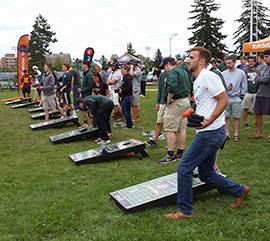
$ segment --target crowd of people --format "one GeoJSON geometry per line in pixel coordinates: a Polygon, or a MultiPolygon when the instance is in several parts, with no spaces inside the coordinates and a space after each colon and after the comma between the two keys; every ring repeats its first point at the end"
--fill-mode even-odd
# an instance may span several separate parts
{"type": "MultiPolygon", "coordinates": [[[[226,55],[224,61],[212,58],[210,51],[202,47],[196,47],[190,50],[190,56],[184,61],[177,61],[171,57],[164,58],[159,67],[158,90],[155,108],[157,112],[155,138],[145,143],[156,149],[158,139],[163,127],[166,133],[167,143],[167,154],[159,160],[159,164],[167,164],[178,161],[178,192],[177,201],[178,209],[164,216],[171,219],[193,218],[192,199],[192,171],[197,168],[201,180],[225,193],[235,197],[232,207],[236,208],[241,206],[243,201],[249,192],[249,187],[234,182],[225,177],[219,170],[217,166],[218,149],[224,147],[225,141],[231,140],[231,117],[233,121],[233,141],[239,142],[240,119],[243,118],[243,129],[250,129],[251,125],[247,120],[248,113],[255,114],[255,123],[258,133],[248,138],[253,139],[263,138],[263,115],[270,115],[270,49],[266,50],[257,58],[253,56],[241,56],[239,65],[236,65],[236,58],[232,55],[226,55]],[[196,136],[184,153],[187,126],[196,128],[196,136]]],[[[140,111],[139,96],[145,97],[146,75],[145,66],[132,59],[128,62],[120,65],[116,59],[110,59],[108,71],[103,70],[101,62],[95,62],[94,72],[90,70],[90,62],[82,62],[83,76],[81,81],[78,71],[72,69],[69,63],[64,63],[62,67],[64,74],[60,77],[56,71],[52,71],[52,66],[48,62],[44,66],[44,74],[40,73],[37,66],[33,66],[33,77],[25,72],[22,78],[23,93],[30,96],[31,84],[36,87],[35,98],[38,93],[41,100],[40,102],[45,112],[45,120],[49,121],[49,110],[58,109],[64,118],[70,109],[75,117],[78,111],[82,112],[83,122],[82,129],[89,125],[98,127],[99,137],[96,142],[104,146],[109,143],[112,132],[110,124],[110,118],[121,121],[125,120],[124,130],[134,128],[133,122],[140,122],[140,111]],[[73,90],[73,102],[69,95],[73,90]]],[[[270,134],[266,139],[270,143],[270,134]]]]}
{"type": "MultiPolygon", "coordinates": [[[[83,127],[90,125],[98,125],[100,119],[98,112],[91,116],[91,106],[82,104],[84,99],[89,99],[95,96],[103,96],[113,102],[112,117],[110,112],[106,118],[108,136],[112,135],[110,125],[110,116],[113,120],[126,121],[125,129],[133,128],[133,122],[140,122],[140,113],[139,96],[145,97],[145,92],[147,72],[145,66],[132,59],[127,63],[121,66],[117,60],[112,58],[108,63],[109,69],[104,71],[100,62],[94,62],[94,71],[90,71],[90,63],[82,63],[83,75],[81,80],[79,72],[71,67],[70,63],[64,63],[62,67],[63,75],[59,76],[57,72],[53,71],[50,63],[45,64],[43,75],[37,66],[33,66],[33,72],[32,77],[25,69],[21,80],[23,97],[30,97],[31,86],[36,87],[34,99],[40,98],[45,114],[45,120],[49,121],[49,110],[57,108],[64,118],[70,110],[75,117],[80,109],[83,117],[83,127]],[[73,102],[70,96],[73,91],[73,102]]],[[[241,118],[243,118],[244,128],[250,129],[251,125],[248,121],[248,113],[255,114],[256,135],[250,136],[251,139],[263,138],[263,115],[270,115],[270,98],[268,77],[269,71],[269,49],[257,57],[251,56],[240,56],[240,65],[236,65],[236,58],[232,55],[226,55],[223,60],[212,58],[207,65],[207,69],[217,74],[225,87],[229,102],[225,110],[226,136],[227,140],[231,139],[230,133],[231,127],[231,117],[233,120],[233,139],[236,143],[240,141],[239,131],[241,118]]],[[[171,57],[165,57],[158,69],[155,67],[155,76],[158,76],[158,90],[156,106],[157,114],[156,129],[154,139],[145,143],[154,148],[157,146],[158,137],[162,130],[163,126],[167,136],[168,152],[158,163],[164,164],[176,161],[181,158],[184,149],[186,134],[187,118],[181,117],[181,113],[190,108],[190,97],[193,93],[194,74],[189,70],[186,61],[177,61],[171,57]],[[177,152],[173,153],[177,138],[177,152]]],[[[101,141],[110,142],[107,137],[101,141]]],[[[270,143],[270,134],[267,139],[270,143]]]]}

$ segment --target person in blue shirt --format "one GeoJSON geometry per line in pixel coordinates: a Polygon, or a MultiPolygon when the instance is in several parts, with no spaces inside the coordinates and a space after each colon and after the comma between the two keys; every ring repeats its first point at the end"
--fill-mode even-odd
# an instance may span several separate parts
{"type": "Polygon", "coordinates": [[[247,61],[247,57],[245,56],[241,56],[240,58],[240,62],[239,66],[238,64],[236,68],[243,70],[245,70],[248,66],[247,61]]]}

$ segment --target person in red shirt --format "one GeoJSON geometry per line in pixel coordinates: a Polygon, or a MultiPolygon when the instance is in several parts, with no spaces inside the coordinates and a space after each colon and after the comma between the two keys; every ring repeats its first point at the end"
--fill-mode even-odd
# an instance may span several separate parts
{"type": "Polygon", "coordinates": [[[22,91],[24,98],[26,98],[26,92],[28,96],[27,97],[30,98],[31,88],[31,82],[32,76],[27,73],[27,70],[24,70],[23,73],[24,73],[21,80],[22,86],[22,91]]]}

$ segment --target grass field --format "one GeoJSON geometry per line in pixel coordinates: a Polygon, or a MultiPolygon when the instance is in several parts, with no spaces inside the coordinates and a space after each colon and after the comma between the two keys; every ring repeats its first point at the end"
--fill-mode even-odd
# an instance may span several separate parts
{"type": "MultiPolygon", "coordinates": [[[[177,162],[164,166],[156,164],[158,160],[166,154],[166,141],[159,141],[157,149],[147,149],[150,158],[140,160],[137,156],[96,164],[76,166],[69,160],[68,155],[97,147],[91,139],[66,144],[54,145],[47,138],[51,135],[74,129],[75,126],[70,125],[60,129],[52,129],[41,131],[31,131],[28,125],[39,122],[31,119],[27,109],[13,109],[1,103],[0,112],[0,241],[13,240],[111,240],[119,241],[136,240],[148,241],[213,240],[239,241],[270,240],[270,191],[269,187],[270,161],[270,143],[265,142],[270,130],[270,119],[268,115],[264,119],[264,139],[256,140],[249,140],[248,136],[255,134],[254,116],[249,115],[249,123],[253,129],[246,130],[241,126],[240,134],[241,142],[235,143],[231,140],[227,142],[224,150],[220,152],[218,164],[222,172],[233,180],[251,187],[251,191],[241,208],[237,209],[230,208],[233,198],[219,193],[215,190],[200,195],[194,198],[194,218],[187,220],[181,220],[171,221],[164,218],[164,214],[176,209],[175,205],[151,209],[134,214],[124,214],[109,196],[110,192],[169,174],[176,172],[177,162]]],[[[148,91],[146,97],[141,99],[141,122],[135,126],[144,126],[143,130],[134,129],[126,131],[119,128],[113,128],[112,142],[117,142],[130,138],[134,138],[144,141],[148,138],[142,136],[142,131],[149,131],[155,128],[156,113],[154,108],[156,96],[156,91],[148,91]]],[[[193,129],[188,129],[186,148],[191,141],[195,134],[193,129]]],[[[0,99],[14,97],[14,92],[1,92],[0,99]]]]}

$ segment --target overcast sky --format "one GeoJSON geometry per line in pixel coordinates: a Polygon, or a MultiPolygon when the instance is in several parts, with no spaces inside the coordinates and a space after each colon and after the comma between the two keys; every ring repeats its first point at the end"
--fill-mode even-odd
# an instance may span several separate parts
{"type": "MultiPolygon", "coordinates": [[[[70,53],[72,58],[83,58],[83,53],[86,47],[93,47],[95,51],[94,59],[98,59],[104,54],[106,58],[110,58],[112,54],[122,55],[126,50],[127,43],[131,42],[137,54],[142,54],[147,57],[149,52],[144,48],[150,46],[149,57],[153,58],[155,51],[160,47],[163,57],[169,56],[169,39],[174,33],[178,34],[172,38],[172,55],[174,56],[179,53],[183,54],[189,47],[187,39],[193,34],[186,28],[191,26],[192,21],[188,21],[189,13],[192,9],[193,0],[167,0],[163,1],[151,0],[139,0],[135,1],[121,0],[67,0],[63,1],[51,0],[40,1],[36,0],[0,0],[0,58],[6,53],[15,53],[11,46],[16,46],[21,35],[28,34],[32,31],[35,18],[40,14],[47,19],[52,29],[56,34],[58,41],[50,46],[50,50],[54,53],[64,52],[65,53],[70,53]]],[[[222,33],[228,35],[227,39],[224,41],[230,50],[234,50],[233,45],[232,35],[239,26],[234,20],[238,18],[243,11],[241,0],[216,0],[216,3],[221,3],[221,8],[214,14],[225,21],[222,33]]],[[[269,6],[269,0],[262,0],[263,6],[269,6]]]]}

